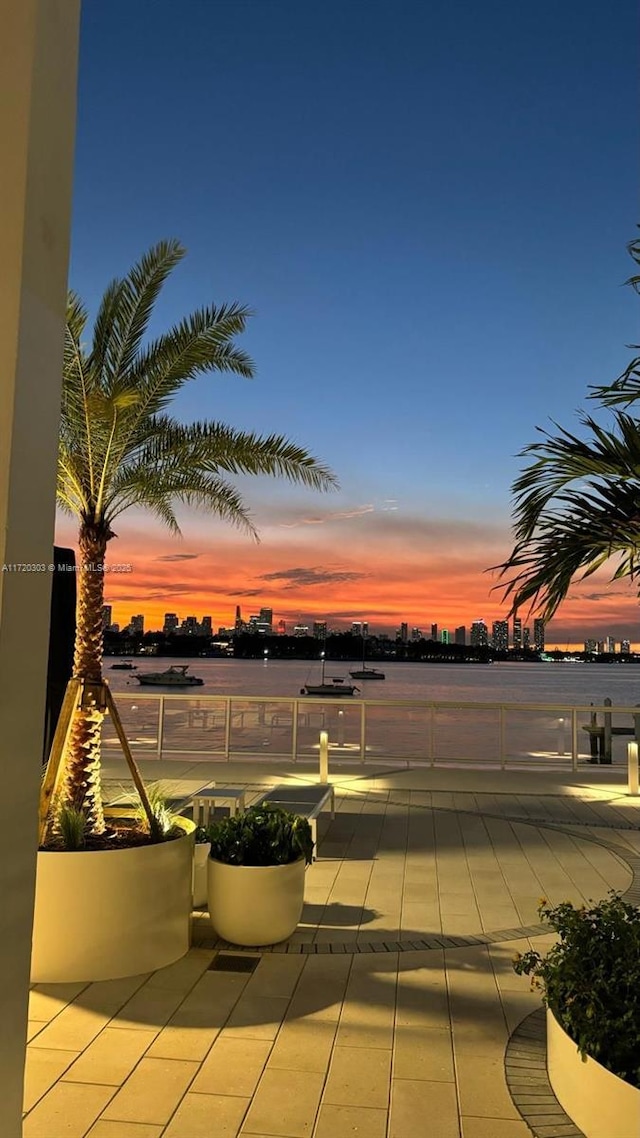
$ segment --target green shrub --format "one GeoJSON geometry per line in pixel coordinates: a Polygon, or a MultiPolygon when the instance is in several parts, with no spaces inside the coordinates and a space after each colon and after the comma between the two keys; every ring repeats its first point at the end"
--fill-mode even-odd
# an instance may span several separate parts
{"type": "Polygon", "coordinates": [[[542,989],[544,1001],[567,1034],[574,1040],[583,1058],[589,1056],[632,1085],[640,1087],[640,910],[622,900],[613,890],[606,899],[590,907],[575,908],[569,901],[550,908],[544,900],[537,911],[559,934],[560,940],[544,958],[532,950],[515,958],[514,968],[517,973],[532,976],[532,986],[542,989]]]}
{"type": "Polygon", "coordinates": [[[63,805],[58,810],[55,821],[58,840],[61,848],[66,851],[78,851],[84,849],[86,844],[87,818],[83,811],[77,809],[70,805],[63,805]]]}
{"type": "Polygon", "coordinates": [[[211,843],[210,855],[213,859],[230,865],[269,866],[288,864],[303,857],[308,865],[312,861],[313,845],[310,825],[308,820],[266,803],[262,803],[232,817],[225,818],[211,825],[208,832],[211,843]]]}

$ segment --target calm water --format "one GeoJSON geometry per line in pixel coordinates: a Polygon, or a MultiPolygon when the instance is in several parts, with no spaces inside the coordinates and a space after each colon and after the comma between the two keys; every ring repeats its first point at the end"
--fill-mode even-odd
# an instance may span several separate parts
{"type": "MultiPolygon", "coordinates": [[[[608,696],[619,706],[640,704],[640,665],[546,664],[443,665],[391,663],[385,662],[378,665],[386,674],[385,681],[360,681],[360,698],[383,700],[397,699],[501,703],[600,704],[608,696]]],[[[225,659],[151,659],[137,661],[139,672],[163,670],[171,664],[188,664],[191,673],[204,679],[204,687],[196,689],[141,688],[130,672],[110,671],[110,660],[105,660],[105,675],[114,691],[157,693],[177,692],[202,695],[268,696],[290,698],[297,697],[304,682],[320,680],[320,667],[305,661],[260,661],[225,659]]],[[[327,662],[326,674],[348,676],[349,669],[361,667],[360,662],[327,662]]]]}

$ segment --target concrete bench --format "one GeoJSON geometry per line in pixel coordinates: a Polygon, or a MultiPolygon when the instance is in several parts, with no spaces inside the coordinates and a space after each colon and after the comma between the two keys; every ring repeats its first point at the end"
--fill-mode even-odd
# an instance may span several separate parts
{"type": "Polygon", "coordinates": [[[306,818],[310,823],[314,848],[314,861],[316,856],[317,844],[317,818],[324,807],[329,804],[332,820],[335,816],[335,794],[333,786],[325,783],[311,784],[292,784],[288,783],[275,785],[261,795],[252,805],[259,805],[265,802],[306,818]]]}

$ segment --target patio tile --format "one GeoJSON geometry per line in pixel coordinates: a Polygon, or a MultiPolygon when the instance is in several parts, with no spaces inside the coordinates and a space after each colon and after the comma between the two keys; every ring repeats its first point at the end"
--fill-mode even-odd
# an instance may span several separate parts
{"type": "Polygon", "coordinates": [[[391,1068],[391,1051],[376,1048],[344,1047],[335,1046],[330,1069],[323,1097],[323,1103],[337,1105],[362,1106],[386,1108],[388,1103],[391,1068]]]}
{"type": "Polygon", "coordinates": [[[387,1120],[387,1110],[362,1107],[351,1107],[326,1104],[321,1106],[318,1116],[317,1126],[313,1138],[353,1138],[357,1136],[364,1138],[386,1138],[387,1120]]]}
{"type": "Polygon", "coordinates": [[[103,1113],[104,1118],[116,1121],[141,1122],[162,1125],[168,1122],[198,1070],[198,1064],[185,1061],[153,1059],[145,1058],[138,1065],[103,1113]]]}
{"type": "Polygon", "coordinates": [[[495,1057],[483,1056],[469,1053],[462,1055],[456,1043],[455,1052],[461,1111],[462,1115],[487,1118],[519,1119],[520,1116],[511,1098],[506,1084],[503,1056],[498,1053],[495,1057]]]}
{"type": "Polygon", "coordinates": [[[497,1118],[485,1118],[471,1117],[462,1115],[462,1138],[531,1138],[531,1131],[523,1120],[508,1120],[497,1118]]]}
{"type": "Polygon", "coordinates": [[[400,1027],[396,1029],[393,1059],[393,1079],[401,1079],[454,1082],[453,1052],[450,1030],[435,1028],[423,1028],[400,1027]]]}
{"type": "Polygon", "coordinates": [[[98,1120],[87,1134],[85,1138],[161,1138],[163,1127],[149,1124],[114,1122],[103,1120],[98,1120]]]}
{"type": "Polygon", "coordinates": [[[328,1069],[336,1031],[335,1023],[321,1020],[313,1022],[291,1020],[284,1023],[278,1035],[268,1060],[268,1067],[285,1070],[312,1071],[323,1073],[328,1069]]]}
{"type": "Polygon", "coordinates": [[[270,1041],[254,1039],[237,1039],[230,1037],[222,1037],[217,1039],[199,1070],[190,1089],[193,1093],[202,1093],[210,1095],[228,1095],[242,1097],[250,1097],[254,1092],[270,1053],[271,1047],[270,1041]]]}
{"type": "Polygon", "coordinates": [[[35,1104],[59,1079],[64,1072],[74,1061],[80,1052],[29,1048],[26,1055],[23,1107],[24,1111],[29,1111],[35,1104]]]}
{"type": "Polygon", "coordinates": [[[261,959],[254,973],[250,976],[246,989],[246,995],[254,996],[289,999],[293,993],[304,967],[305,962],[303,957],[287,955],[266,954],[261,959]]]}
{"type": "Polygon", "coordinates": [[[163,1138],[229,1138],[235,1138],[238,1134],[250,1100],[242,1097],[187,1093],[182,1101],[168,1126],[163,1133],[163,1138]]]}
{"type": "Polygon", "coordinates": [[[148,988],[164,988],[183,992],[185,994],[191,990],[202,975],[208,968],[214,955],[213,950],[192,948],[186,955],[170,965],[158,970],[152,975],[147,984],[148,988]]]}
{"type": "Polygon", "coordinates": [[[308,1138],[312,1133],[323,1085],[323,1075],[312,1072],[283,1071],[267,1068],[261,1080],[245,1119],[244,1130],[247,1134],[259,1134],[283,1136],[287,1138],[308,1138]]]}
{"type": "Polygon", "coordinates": [[[154,988],[146,985],[139,989],[134,995],[111,1020],[110,1026],[114,1028],[138,1029],[160,1028],[166,1024],[184,998],[184,993],[172,989],[154,988]]]}
{"type": "Polygon", "coordinates": [[[271,997],[253,996],[247,993],[242,995],[228,1019],[224,1030],[226,1036],[241,1037],[269,1040],[274,1040],[290,1003],[285,997],[271,997]]]}
{"type": "Polygon", "coordinates": [[[106,1027],[69,1068],[64,1076],[65,1080],[76,1082],[121,1086],[133,1070],[155,1038],[156,1032],[152,1030],[115,1029],[106,1027]]]}
{"type": "Polygon", "coordinates": [[[460,1134],[455,1087],[447,1083],[413,1080],[393,1079],[391,1090],[391,1105],[389,1127],[389,1138],[425,1138],[425,1122],[430,1119],[429,1138],[460,1138],[460,1134]]]}
{"type": "Polygon", "coordinates": [[[47,1021],[39,1020],[29,1019],[27,1027],[27,1043],[34,1039],[41,1030],[47,1025],[47,1021]]]}
{"type": "Polygon", "coordinates": [[[29,1017],[35,1020],[49,1021],[61,1012],[66,1005],[72,1002],[74,998],[89,986],[85,981],[79,983],[57,984],[38,984],[29,992],[29,1017]]]}
{"type": "Polygon", "coordinates": [[[112,1087],[84,1084],[77,1084],[58,1082],[37,1104],[23,1120],[23,1138],[83,1138],[106,1106],[114,1092],[112,1087]]]}
{"type": "Polygon", "coordinates": [[[34,1048],[60,1049],[80,1052],[90,1044],[109,1022],[110,1015],[71,1003],[36,1036],[30,1046],[34,1048]]]}

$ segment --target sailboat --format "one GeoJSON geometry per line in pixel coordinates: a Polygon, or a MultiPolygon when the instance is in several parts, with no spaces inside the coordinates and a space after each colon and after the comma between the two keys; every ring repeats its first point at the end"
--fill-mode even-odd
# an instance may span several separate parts
{"type": "Polygon", "coordinates": [[[322,696],[331,698],[342,697],[350,697],[360,690],[356,685],[345,682],[345,677],[337,676],[325,677],[325,652],[321,652],[321,678],[320,683],[314,684],[307,684],[299,690],[301,695],[318,696],[322,696]]]}
{"type": "Polygon", "coordinates": [[[363,632],[362,639],[362,668],[350,671],[350,675],[353,679],[366,680],[385,680],[385,673],[377,669],[366,667],[365,662],[366,638],[363,632]]]}

